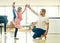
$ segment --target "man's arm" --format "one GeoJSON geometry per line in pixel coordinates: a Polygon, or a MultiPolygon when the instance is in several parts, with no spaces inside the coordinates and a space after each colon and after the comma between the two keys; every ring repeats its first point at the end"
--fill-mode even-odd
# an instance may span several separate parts
{"type": "Polygon", "coordinates": [[[47,17],[45,26],[46,30],[46,36],[48,34],[49,26],[49,19],[47,17]]]}
{"type": "Polygon", "coordinates": [[[46,30],[48,33],[49,27],[49,23],[46,23],[46,30]]]}
{"type": "Polygon", "coordinates": [[[37,23],[37,20],[36,22],[32,22],[31,25],[32,29],[37,23]]]}
{"type": "Polygon", "coordinates": [[[28,7],[35,15],[39,16],[38,13],[35,12],[30,6],[29,4],[28,7]]]}
{"type": "Polygon", "coordinates": [[[45,26],[46,31],[44,35],[46,39],[46,35],[48,34],[49,27],[49,23],[46,23],[45,26]]]}

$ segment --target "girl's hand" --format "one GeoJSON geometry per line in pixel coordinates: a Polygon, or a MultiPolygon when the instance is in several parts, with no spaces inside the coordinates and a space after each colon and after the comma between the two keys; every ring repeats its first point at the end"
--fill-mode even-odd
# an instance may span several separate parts
{"type": "Polygon", "coordinates": [[[30,8],[30,5],[27,4],[24,6],[30,8]]]}
{"type": "Polygon", "coordinates": [[[25,10],[27,7],[27,3],[25,6],[25,10]]]}
{"type": "Polygon", "coordinates": [[[24,6],[27,7],[27,4],[24,6]]]}
{"type": "Polygon", "coordinates": [[[31,8],[30,5],[27,5],[28,8],[31,8]]]}

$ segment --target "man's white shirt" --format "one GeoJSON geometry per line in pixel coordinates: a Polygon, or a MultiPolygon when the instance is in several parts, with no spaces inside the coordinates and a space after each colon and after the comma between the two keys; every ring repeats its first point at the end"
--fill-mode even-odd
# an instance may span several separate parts
{"type": "Polygon", "coordinates": [[[35,24],[36,28],[41,28],[45,30],[47,30],[45,28],[45,24],[48,23],[49,23],[49,21],[48,17],[44,16],[46,17],[43,17],[39,15],[37,21],[36,26],[35,24]]]}

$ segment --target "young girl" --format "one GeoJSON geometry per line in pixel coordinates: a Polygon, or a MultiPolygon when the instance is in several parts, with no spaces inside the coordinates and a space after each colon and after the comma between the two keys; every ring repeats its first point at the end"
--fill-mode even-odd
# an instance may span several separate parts
{"type": "Polygon", "coordinates": [[[16,37],[17,33],[19,27],[20,30],[22,28],[20,24],[20,23],[22,20],[22,15],[25,11],[26,9],[26,5],[24,11],[22,13],[22,8],[20,7],[18,7],[17,11],[15,8],[15,3],[14,1],[12,7],[13,5],[13,13],[14,17],[12,22],[14,25],[16,29],[15,28],[15,32],[14,39],[19,39],[17,38],[16,37]]]}

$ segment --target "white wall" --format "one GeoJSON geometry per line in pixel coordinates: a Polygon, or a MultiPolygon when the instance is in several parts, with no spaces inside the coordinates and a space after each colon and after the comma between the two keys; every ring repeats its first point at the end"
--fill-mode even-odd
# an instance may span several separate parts
{"type": "Polygon", "coordinates": [[[0,5],[11,5],[13,1],[14,2],[15,1],[16,3],[16,5],[23,5],[27,4],[36,5],[60,5],[60,0],[5,0],[0,0],[0,5]]]}
{"type": "MultiPolygon", "coordinates": [[[[12,4],[12,2],[16,2],[16,5],[23,5],[27,4],[34,5],[38,5],[49,6],[58,6],[59,5],[60,7],[60,0],[0,0],[0,6],[9,6],[7,5],[11,6],[12,4]]],[[[49,33],[60,33],[60,25],[59,27],[60,23],[59,25],[60,20],[53,20],[53,19],[48,22],[50,22],[49,33]]],[[[60,11],[59,12],[59,17],[60,15],[60,11]]],[[[58,9],[60,10],[60,8],[58,9]]],[[[35,7],[36,7],[37,6],[35,6],[35,7]]]]}
{"type": "Polygon", "coordinates": [[[49,22],[49,33],[60,33],[60,19],[50,19],[49,22]]]}

